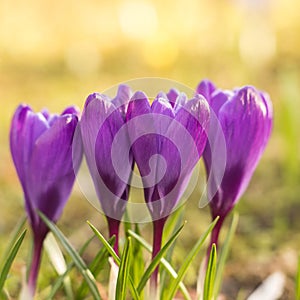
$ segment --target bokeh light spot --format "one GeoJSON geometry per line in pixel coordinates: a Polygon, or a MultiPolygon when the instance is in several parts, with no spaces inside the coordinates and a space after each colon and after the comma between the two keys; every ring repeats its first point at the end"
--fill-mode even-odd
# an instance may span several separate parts
{"type": "Polygon", "coordinates": [[[148,2],[135,0],[133,1],[124,2],[120,7],[119,14],[119,19],[122,31],[127,37],[131,38],[140,39],[144,39],[152,35],[156,32],[158,25],[157,15],[154,5],[148,2]]]}

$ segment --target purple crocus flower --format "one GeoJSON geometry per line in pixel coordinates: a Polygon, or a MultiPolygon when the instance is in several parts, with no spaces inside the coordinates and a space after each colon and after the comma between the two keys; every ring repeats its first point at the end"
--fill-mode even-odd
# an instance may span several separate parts
{"type": "Polygon", "coordinates": [[[133,163],[132,156],[129,152],[126,165],[124,158],[124,149],[128,149],[129,140],[126,132],[122,131],[124,134],[117,135],[118,131],[125,125],[125,113],[127,109],[127,104],[131,96],[131,92],[130,88],[124,85],[120,85],[116,97],[111,99],[105,95],[97,93],[89,95],[86,101],[80,124],[83,144],[86,159],[102,209],[107,218],[110,236],[116,235],[116,242],[114,246],[115,251],[118,252],[118,241],[120,221],[124,213],[129,193],[129,183],[131,171],[133,163]],[[121,163],[116,162],[122,157],[121,163]]]}
{"type": "Polygon", "coordinates": [[[13,160],[23,189],[25,200],[25,207],[33,233],[34,245],[32,261],[28,282],[29,290],[34,294],[41,256],[43,242],[48,232],[48,228],[38,215],[37,210],[43,212],[51,221],[55,222],[59,219],[71,191],[75,178],[75,170],[79,167],[82,155],[80,144],[80,140],[74,144],[75,132],[78,121],[78,110],[74,107],[69,107],[60,115],[51,115],[46,111],[39,113],[34,113],[29,106],[21,105],[17,108],[12,120],[10,135],[10,146],[13,160]],[[76,143],[76,154],[73,150],[76,143]]]}
{"type": "Polygon", "coordinates": [[[268,95],[250,86],[247,86],[230,91],[225,91],[217,89],[210,81],[206,80],[200,83],[197,88],[197,93],[201,94],[206,97],[216,117],[210,125],[209,137],[210,145],[208,142],[203,155],[208,178],[208,193],[212,218],[220,217],[220,218],[212,233],[211,243],[217,243],[220,230],[224,220],[245,191],[265,148],[271,133],[273,116],[272,105],[268,95]],[[219,156],[221,136],[225,140],[226,148],[226,162],[220,161],[214,158],[219,156]],[[225,162],[225,171],[218,187],[215,179],[218,168],[220,169],[225,162]]]}
{"type": "MultiPolygon", "coordinates": [[[[175,90],[171,90],[167,95],[163,93],[159,93],[151,106],[146,95],[142,92],[136,92],[130,101],[126,117],[129,135],[131,141],[133,156],[141,175],[144,188],[144,196],[153,221],[153,247],[152,258],[156,256],[161,247],[163,228],[168,216],[177,205],[187,185],[192,173],[194,167],[202,154],[207,140],[206,129],[209,119],[209,106],[205,99],[199,95],[188,101],[186,95],[175,90]]],[[[152,278],[152,285],[156,286],[158,269],[156,269],[152,278]]]]}

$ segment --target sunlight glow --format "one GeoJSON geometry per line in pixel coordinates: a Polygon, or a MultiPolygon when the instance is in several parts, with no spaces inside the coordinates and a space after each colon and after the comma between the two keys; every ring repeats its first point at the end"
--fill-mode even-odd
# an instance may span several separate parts
{"type": "Polygon", "coordinates": [[[152,35],[156,32],[158,25],[157,14],[155,9],[152,3],[144,1],[133,0],[133,1],[124,2],[120,7],[119,14],[119,19],[122,31],[127,36],[131,38],[140,39],[145,39],[152,35]]]}
{"type": "Polygon", "coordinates": [[[239,44],[240,54],[242,58],[245,62],[248,62],[252,65],[258,65],[262,64],[267,63],[275,56],[276,52],[276,38],[274,32],[267,25],[262,22],[258,22],[251,24],[251,26],[246,26],[241,32],[239,44]]]}

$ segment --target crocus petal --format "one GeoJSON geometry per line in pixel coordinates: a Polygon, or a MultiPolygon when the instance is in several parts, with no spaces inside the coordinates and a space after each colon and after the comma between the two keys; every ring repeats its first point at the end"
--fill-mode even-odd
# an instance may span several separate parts
{"type": "Polygon", "coordinates": [[[178,96],[179,96],[180,92],[177,89],[173,88],[166,94],[168,95],[166,95],[168,99],[172,106],[173,107],[174,107],[178,96]]]}
{"type": "Polygon", "coordinates": [[[35,214],[30,197],[28,195],[29,190],[27,182],[27,178],[30,172],[29,167],[29,163],[34,145],[35,140],[41,135],[48,129],[48,125],[46,120],[42,114],[37,114],[33,113],[30,107],[24,105],[20,105],[17,109],[13,117],[11,126],[10,137],[10,147],[13,159],[16,169],[19,178],[24,192],[25,200],[25,207],[30,219],[34,219],[35,214]]]}
{"type": "Polygon", "coordinates": [[[180,108],[184,107],[188,100],[188,99],[185,93],[180,93],[177,98],[175,104],[174,109],[176,113],[177,113],[177,112],[180,108]]]}
{"type": "Polygon", "coordinates": [[[129,101],[132,95],[132,93],[131,89],[127,85],[121,84],[120,84],[118,88],[117,94],[115,98],[113,99],[112,100],[113,105],[114,104],[117,109],[119,109],[122,114],[123,118],[125,118],[125,112],[126,112],[129,101]]]}
{"type": "MultiPolygon", "coordinates": [[[[213,215],[226,215],[232,208],[244,192],[247,187],[264,149],[270,134],[271,128],[271,117],[269,117],[269,111],[271,111],[271,107],[267,107],[266,102],[256,90],[252,87],[244,87],[236,92],[234,96],[227,101],[219,110],[219,120],[222,128],[226,143],[227,151],[227,156],[225,172],[220,189],[220,194],[216,195],[211,204],[213,215]]],[[[218,150],[218,140],[214,147],[218,150]]]]}
{"type": "Polygon", "coordinates": [[[231,149],[227,157],[229,165],[228,164],[226,170],[231,170],[235,175],[241,177],[245,176],[243,184],[237,194],[232,199],[236,199],[245,189],[262,153],[263,149],[262,147],[265,143],[265,135],[262,135],[262,132],[269,132],[269,125],[266,126],[265,119],[267,116],[267,109],[264,103],[257,93],[251,88],[246,87],[246,88],[240,90],[238,94],[225,104],[220,111],[220,119],[227,143],[227,147],[231,149]],[[232,129],[236,127],[236,131],[232,129]]]}
{"type": "Polygon", "coordinates": [[[19,177],[22,183],[24,183],[26,174],[24,174],[24,169],[26,169],[28,165],[31,155],[35,140],[44,132],[48,129],[48,125],[46,120],[42,114],[34,114],[28,106],[21,105],[17,109],[13,117],[12,122],[10,136],[10,143],[12,155],[19,177]]]}
{"type": "Polygon", "coordinates": [[[62,114],[61,112],[61,116],[68,114],[70,114],[75,115],[79,117],[80,113],[80,111],[78,107],[74,106],[70,106],[63,110],[62,114]]]}
{"type": "Polygon", "coordinates": [[[195,98],[187,102],[183,108],[179,109],[167,133],[168,138],[168,142],[165,142],[162,148],[162,156],[167,158],[168,166],[166,174],[168,174],[159,184],[162,193],[165,197],[164,206],[163,210],[170,213],[181,197],[186,187],[192,173],[192,171],[201,156],[205,146],[207,138],[206,129],[208,125],[209,115],[209,109],[206,101],[203,97],[197,96],[195,98]]]}
{"type": "Polygon", "coordinates": [[[266,107],[267,112],[266,115],[267,131],[265,134],[265,140],[264,147],[265,147],[268,141],[272,131],[273,125],[273,108],[272,103],[270,97],[267,93],[264,92],[260,92],[260,95],[263,100],[266,107]]]}
{"type": "MultiPolygon", "coordinates": [[[[161,92],[153,102],[151,106],[151,108],[152,114],[156,114],[159,116],[153,116],[155,119],[155,125],[156,131],[158,135],[164,135],[173,119],[174,119],[174,113],[172,107],[165,94],[162,93],[161,92]]],[[[161,145],[157,147],[160,149],[161,145]]]]}
{"type": "Polygon", "coordinates": [[[176,205],[184,190],[188,179],[205,146],[206,138],[204,127],[207,126],[209,114],[208,109],[208,105],[203,97],[197,96],[193,100],[186,102],[186,97],[181,93],[176,99],[176,103],[181,96],[182,98],[181,104],[177,111],[172,106],[167,96],[160,92],[150,107],[148,100],[144,94],[140,93],[135,95],[128,108],[127,119],[131,121],[136,121],[135,126],[129,127],[129,135],[131,139],[134,158],[141,173],[144,186],[145,199],[148,205],[149,210],[154,220],[167,217],[176,205]],[[184,136],[186,135],[191,147],[187,145],[184,136]],[[199,119],[198,110],[204,110],[199,119]],[[190,148],[194,148],[196,154],[193,156],[190,148]],[[192,163],[191,156],[196,158],[192,163]],[[151,173],[152,177],[148,177],[151,173]]]}
{"type": "Polygon", "coordinates": [[[142,114],[147,114],[151,112],[151,108],[147,97],[143,92],[137,91],[131,98],[129,103],[127,112],[126,117],[127,120],[130,120],[137,116],[144,115],[142,114]]]}
{"type": "Polygon", "coordinates": [[[139,169],[143,182],[146,201],[150,201],[156,181],[157,159],[154,159],[158,153],[158,148],[156,129],[152,112],[147,96],[142,92],[136,92],[131,99],[128,106],[126,117],[131,148],[135,161],[139,169]]]}
{"type": "Polygon", "coordinates": [[[220,109],[228,100],[230,98],[233,96],[233,93],[227,92],[229,91],[216,90],[209,98],[209,104],[211,108],[216,115],[218,115],[220,109]]]}
{"type": "Polygon", "coordinates": [[[50,114],[48,110],[47,109],[43,109],[41,112],[47,121],[48,121],[49,117],[50,119],[50,114]]]}
{"type": "Polygon", "coordinates": [[[72,155],[75,154],[74,161],[78,168],[81,160],[82,152],[73,152],[73,146],[75,131],[77,125],[78,119],[74,114],[70,113],[60,116],[50,114],[45,110],[40,113],[35,113],[27,106],[22,105],[17,108],[12,120],[10,135],[10,144],[13,160],[24,191],[25,205],[27,213],[33,232],[33,254],[27,282],[32,298],[34,296],[44,240],[49,230],[47,226],[41,220],[37,212],[39,210],[43,212],[50,220],[55,222],[61,214],[72,188],[75,178],[75,173],[73,169],[73,159],[72,155]]]}
{"type": "Polygon", "coordinates": [[[113,164],[113,160],[124,156],[125,149],[129,148],[128,143],[128,139],[126,135],[119,135],[116,139],[116,135],[125,123],[121,111],[117,109],[110,99],[103,95],[99,94],[92,94],[87,99],[81,120],[81,131],[84,148],[88,166],[94,182],[95,188],[103,210],[106,215],[112,218],[119,220],[123,215],[127,198],[127,188],[132,166],[132,159],[130,154],[128,158],[128,164],[117,163],[118,171],[113,164]],[[114,152],[112,148],[114,142],[114,152]]]}
{"type": "Polygon", "coordinates": [[[176,115],[175,120],[183,125],[191,136],[195,143],[196,147],[198,151],[198,160],[202,154],[206,144],[207,136],[206,130],[207,131],[209,123],[210,111],[207,101],[202,97],[200,95],[196,95],[196,96],[185,104],[184,107],[179,110],[176,115]]]}
{"type": "Polygon", "coordinates": [[[201,81],[197,87],[196,89],[196,93],[203,95],[208,102],[210,102],[211,96],[216,89],[215,85],[210,81],[206,79],[202,81],[201,81]]]}
{"type": "MultiPolygon", "coordinates": [[[[118,163],[118,168],[117,173],[114,167],[112,159],[113,160],[124,156],[124,150],[129,148],[126,136],[115,136],[124,124],[124,121],[118,109],[115,109],[107,118],[102,125],[99,131],[95,146],[96,152],[96,163],[98,171],[102,179],[109,191],[109,193],[104,193],[104,195],[99,195],[99,199],[105,199],[102,203],[102,207],[109,217],[109,211],[113,206],[115,214],[111,216],[118,220],[119,220],[123,215],[127,198],[126,199],[122,199],[124,191],[125,191],[129,183],[129,179],[131,170],[129,167],[132,163],[131,161],[127,164],[118,163]],[[114,152],[112,150],[112,144],[115,143],[114,152]]],[[[99,192],[102,193],[103,189],[99,192]]]]}
{"type": "MultiPolygon", "coordinates": [[[[40,210],[51,220],[56,222],[60,216],[64,206],[70,194],[75,178],[75,172],[73,166],[73,153],[72,148],[74,132],[78,121],[77,117],[73,115],[60,116],[53,126],[45,132],[36,140],[29,165],[30,171],[28,179],[28,195],[33,207],[40,210]]],[[[32,220],[33,229],[40,233],[43,224],[38,217],[32,220]]],[[[81,156],[82,153],[77,154],[81,156]]]]}

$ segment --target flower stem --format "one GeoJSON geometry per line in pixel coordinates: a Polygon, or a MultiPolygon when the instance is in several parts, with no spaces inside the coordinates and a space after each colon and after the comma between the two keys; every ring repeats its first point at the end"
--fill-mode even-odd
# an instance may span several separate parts
{"type": "MultiPolygon", "coordinates": [[[[152,261],[161,249],[162,239],[164,226],[166,221],[166,217],[162,219],[153,221],[153,242],[152,261]]],[[[150,294],[152,295],[157,293],[158,281],[158,275],[159,267],[158,265],[152,274],[150,280],[150,294]]]]}
{"type": "Polygon", "coordinates": [[[42,251],[44,238],[34,238],[33,253],[33,254],[31,262],[29,275],[28,280],[28,287],[30,292],[32,296],[34,296],[36,289],[38,275],[40,266],[42,251]]]}
{"type": "Polygon", "coordinates": [[[215,244],[218,249],[218,242],[220,233],[223,223],[225,219],[225,217],[220,217],[218,221],[214,227],[211,233],[211,237],[209,246],[207,250],[207,264],[208,262],[211,250],[213,244],[215,244]]]}
{"type": "Polygon", "coordinates": [[[117,255],[119,255],[119,231],[120,221],[109,217],[107,216],[108,227],[109,233],[109,237],[112,237],[114,235],[116,239],[115,238],[115,243],[113,247],[114,250],[117,255]]]}

